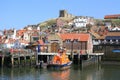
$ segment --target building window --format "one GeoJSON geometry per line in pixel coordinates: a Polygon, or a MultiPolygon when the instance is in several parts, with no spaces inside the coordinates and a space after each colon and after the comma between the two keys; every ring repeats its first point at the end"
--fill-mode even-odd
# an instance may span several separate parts
{"type": "Polygon", "coordinates": [[[39,37],[33,37],[33,41],[35,41],[39,40],[39,37]]]}
{"type": "Polygon", "coordinates": [[[114,43],[112,42],[114,41],[110,40],[110,44],[114,43]]]}
{"type": "Polygon", "coordinates": [[[70,43],[70,39],[69,39],[65,41],[67,42],[65,43],[70,43]]]}
{"type": "Polygon", "coordinates": [[[120,42],[120,39],[118,39],[118,42],[120,42]]]}
{"type": "Polygon", "coordinates": [[[114,42],[117,40],[115,39],[111,40],[114,42]]]}
{"type": "Polygon", "coordinates": [[[74,43],[77,43],[79,41],[76,39],[74,39],[74,43]]]}
{"type": "Polygon", "coordinates": [[[109,38],[107,41],[110,42],[109,38]]]}

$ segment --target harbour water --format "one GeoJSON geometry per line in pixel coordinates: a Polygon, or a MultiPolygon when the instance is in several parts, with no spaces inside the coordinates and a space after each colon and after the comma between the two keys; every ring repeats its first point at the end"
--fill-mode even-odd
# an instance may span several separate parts
{"type": "Polygon", "coordinates": [[[0,68],[0,80],[119,80],[120,78],[120,66],[116,65],[102,65],[94,64],[89,66],[82,68],[84,69],[79,69],[81,68],[77,65],[71,65],[73,66],[69,69],[62,71],[56,71],[44,69],[36,69],[32,67],[27,67],[11,68],[0,68]]]}

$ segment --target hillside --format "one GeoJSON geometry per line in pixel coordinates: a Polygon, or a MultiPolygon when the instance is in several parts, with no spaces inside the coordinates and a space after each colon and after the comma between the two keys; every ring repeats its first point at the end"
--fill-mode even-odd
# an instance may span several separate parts
{"type": "MultiPolygon", "coordinates": [[[[52,25],[55,24],[56,24],[56,19],[59,19],[57,18],[52,18],[54,19],[50,19],[46,21],[39,23],[38,25],[43,29],[47,28],[47,27],[52,25]]],[[[60,19],[66,22],[70,21],[74,18],[70,18],[60,17],[60,19]]]]}

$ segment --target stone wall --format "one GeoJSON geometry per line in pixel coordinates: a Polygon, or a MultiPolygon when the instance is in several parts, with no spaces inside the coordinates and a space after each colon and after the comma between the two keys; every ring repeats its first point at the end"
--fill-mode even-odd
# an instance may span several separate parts
{"type": "Polygon", "coordinates": [[[120,52],[113,52],[113,50],[118,49],[116,50],[120,50],[120,45],[105,45],[104,50],[103,60],[106,61],[120,61],[120,52]]]}
{"type": "Polygon", "coordinates": [[[65,10],[60,10],[59,13],[59,17],[71,18],[75,16],[71,14],[70,14],[65,10]]]}

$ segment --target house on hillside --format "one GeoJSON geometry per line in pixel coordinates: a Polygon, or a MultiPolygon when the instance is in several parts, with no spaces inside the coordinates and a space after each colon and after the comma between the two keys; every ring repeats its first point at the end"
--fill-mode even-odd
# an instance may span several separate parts
{"type": "Polygon", "coordinates": [[[15,48],[13,49],[25,48],[28,44],[28,42],[24,40],[17,40],[10,38],[8,39],[3,39],[5,40],[0,43],[0,45],[3,47],[0,47],[0,48],[5,49],[15,48]]]}
{"type": "Polygon", "coordinates": [[[109,30],[111,30],[112,26],[112,21],[110,20],[105,20],[104,23],[106,27],[108,27],[109,30]]]}
{"type": "Polygon", "coordinates": [[[115,14],[111,15],[106,15],[105,14],[104,19],[120,19],[120,14],[115,14]]]}
{"type": "Polygon", "coordinates": [[[37,30],[33,30],[31,31],[30,42],[35,42],[39,40],[40,38],[40,32],[37,30]]]}
{"type": "Polygon", "coordinates": [[[79,16],[75,17],[73,21],[73,25],[78,28],[86,27],[87,23],[88,24],[94,25],[94,18],[93,17],[83,16],[79,16]]]}
{"type": "Polygon", "coordinates": [[[24,37],[24,33],[26,33],[26,30],[24,29],[20,29],[22,30],[18,30],[16,36],[17,39],[20,39],[24,37]]]}
{"type": "Polygon", "coordinates": [[[10,38],[8,39],[2,39],[1,43],[0,41],[0,45],[1,47],[0,48],[3,49],[8,49],[13,48],[15,39],[10,38]]]}
{"type": "Polygon", "coordinates": [[[14,44],[13,47],[14,49],[18,49],[20,48],[24,49],[27,45],[28,47],[29,42],[25,40],[21,39],[17,40],[15,40],[13,44],[14,44]]]}
{"type": "Polygon", "coordinates": [[[115,27],[110,30],[111,31],[120,31],[120,28],[119,27],[115,27]]]}
{"type": "Polygon", "coordinates": [[[24,28],[28,30],[33,30],[37,29],[38,25],[28,25],[24,28]]]}
{"type": "Polygon", "coordinates": [[[9,38],[16,39],[16,29],[11,29],[9,30],[4,30],[4,34],[9,40],[9,38]]]}

